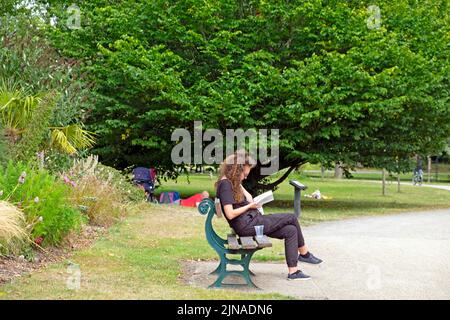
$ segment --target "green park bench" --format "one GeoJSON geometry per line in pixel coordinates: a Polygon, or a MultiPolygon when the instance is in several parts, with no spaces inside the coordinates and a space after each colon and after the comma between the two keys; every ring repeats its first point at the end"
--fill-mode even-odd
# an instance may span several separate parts
{"type": "MultiPolygon", "coordinates": [[[[250,275],[256,276],[249,269],[250,260],[255,252],[264,248],[273,246],[267,236],[259,237],[240,237],[234,233],[227,235],[227,239],[221,238],[215,231],[212,224],[213,216],[221,217],[221,213],[220,204],[215,202],[208,198],[201,201],[198,207],[199,212],[203,215],[207,215],[205,223],[205,230],[207,241],[219,256],[220,260],[219,266],[210,274],[218,274],[216,281],[209,287],[220,287],[227,284],[222,283],[226,276],[234,274],[242,276],[245,280],[247,285],[253,287],[258,288],[252,281],[250,275]],[[227,265],[239,265],[243,267],[243,271],[227,271],[227,265]],[[241,259],[230,259],[226,255],[239,255],[241,259]],[[218,209],[216,211],[216,204],[218,209]]],[[[295,180],[290,180],[290,184],[294,187],[294,213],[299,219],[301,212],[301,191],[308,187],[295,180]]]]}
{"type": "Polygon", "coordinates": [[[230,284],[222,283],[226,276],[231,275],[239,275],[244,278],[248,286],[258,288],[252,281],[250,275],[256,275],[249,270],[250,260],[255,252],[264,248],[273,246],[267,236],[257,237],[240,237],[233,233],[227,235],[227,239],[221,238],[214,230],[212,223],[214,216],[221,217],[220,210],[216,210],[214,201],[208,198],[202,200],[197,208],[202,215],[207,215],[205,223],[205,230],[207,241],[219,256],[220,260],[219,266],[210,274],[218,274],[216,281],[209,286],[217,288],[230,284]],[[243,267],[243,271],[227,271],[227,265],[239,265],[243,267]],[[227,255],[237,255],[241,258],[235,259],[227,258],[227,255]]]}

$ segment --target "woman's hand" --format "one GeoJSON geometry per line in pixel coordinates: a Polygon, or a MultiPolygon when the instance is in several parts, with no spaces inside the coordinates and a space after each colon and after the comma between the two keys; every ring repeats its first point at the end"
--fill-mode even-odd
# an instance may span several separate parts
{"type": "Polygon", "coordinates": [[[256,209],[261,208],[261,205],[256,202],[252,202],[248,204],[248,208],[251,209],[256,209]]]}
{"type": "Polygon", "coordinates": [[[255,202],[252,202],[242,207],[235,209],[232,208],[234,207],[230,204],[224,206],[224,212],[227,217],[227,218],[231,220],[240,215],[246,212],[247,210],[252,209],[256,209],[261,207],[262,206],[255,202]]]}

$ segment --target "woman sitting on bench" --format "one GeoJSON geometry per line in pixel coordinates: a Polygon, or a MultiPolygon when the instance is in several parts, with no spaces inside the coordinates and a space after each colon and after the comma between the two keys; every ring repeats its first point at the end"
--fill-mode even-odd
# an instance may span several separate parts
{"type": "Polygon", "coordinates": [[[311,278],[297,268],[298,261],[314,264],[320,264],[322,261],[309,252],[304,240],[300,226],[297,217],[293,214],[279,214],[263,215],[256,209],[260,206],[253,201],[252,195],[244,189],[241,183],[248,175],[250,171],[254,166],[254,160],[247,154],[243,152],[236,152],[225,159],[225,161],[221,164],[219,178],[215,185],[216,189],[216,194],[220,201],[225,217],[229,224],[239,236],[255,236],[255,226],[260,225],[264,225],[264,232],[269,237],[281,239],[285,239],[285,255],[288,268],[288,280],[306,280],[311,278]]]}

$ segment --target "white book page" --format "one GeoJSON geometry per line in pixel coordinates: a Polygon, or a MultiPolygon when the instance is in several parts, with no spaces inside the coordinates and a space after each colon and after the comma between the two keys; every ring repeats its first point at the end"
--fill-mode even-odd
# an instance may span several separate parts
{"type": "Polygon", "coordinates": [[[272,191],[268,191],[254,198],[253,200],[257,203],[261,205],[260,209],[259,207],[258,209],[262,215],[264,215],[264,211],[262,207],[262,205],[272,201],[274,200],[273,193],[272,191]]]}
{"type": "Polygon", "coordinates": [[[260,195],[253,198],[253,200],[257,203],[261,205],[265,204],[274,200],[273,193],[272,191],[268,191],[260,195]]]}

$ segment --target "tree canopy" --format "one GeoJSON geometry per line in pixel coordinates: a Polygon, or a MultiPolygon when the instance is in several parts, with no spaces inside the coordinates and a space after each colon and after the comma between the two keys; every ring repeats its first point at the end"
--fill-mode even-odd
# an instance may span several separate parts
{"type": "MultiPolygon", "coordinates": [[[[89,129],[99,134],[97,151],[105,162],[122,168],[131,165],[156,166],[168,173],[176,174],[170,156],[174,143],[169,139],[175,128],[193,129],[193,120],[201,120],[205,129],[248,128],[280,128],[280,168],[294,168],[305,162],[319,162],[330,165],[337,160],[351,166],[356,163],[385,167],[405,165],[407,158],[416,153],[429,154],[441,149],[450,133],[449,81],[450,67],[448,58],[450,54],[449,2],[445,0],[353,1],[326,0],[262,1],[241,0],[135,1],[92,0],[79,3],[79,28],[70,27],[76,11],[68,9],[73,1],[39,1],[47,5],[48,37],[61,55],[82,62],[92,89],[93,103],[88,113],[89,129]],[[56,24],[49,24],[52,18],[56,17],[56,24]]],[[[256,167],[250,178],[250,187],[254,190],[263,178],[256,167]]]]}

